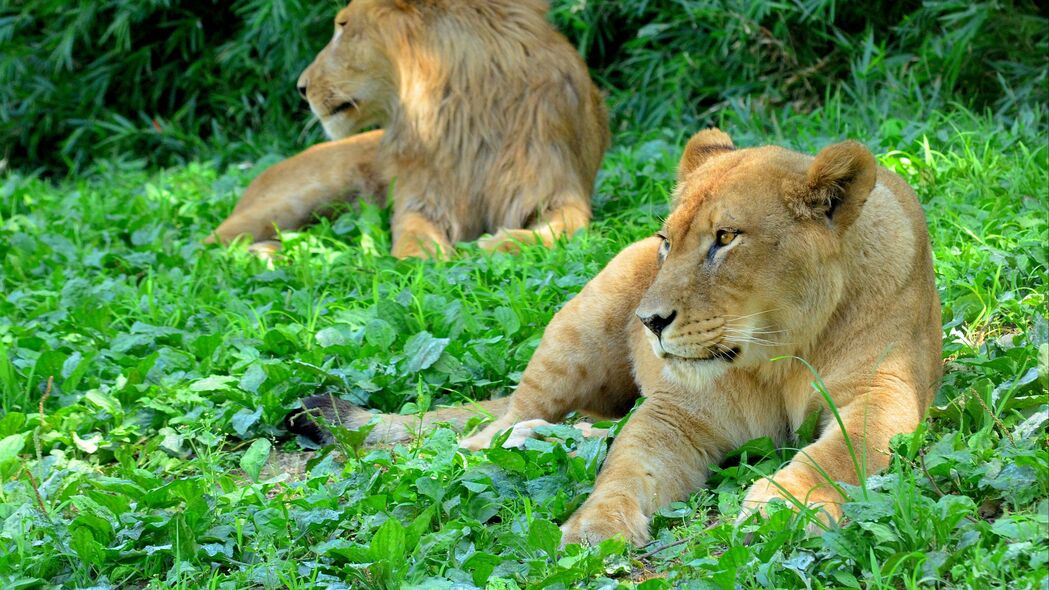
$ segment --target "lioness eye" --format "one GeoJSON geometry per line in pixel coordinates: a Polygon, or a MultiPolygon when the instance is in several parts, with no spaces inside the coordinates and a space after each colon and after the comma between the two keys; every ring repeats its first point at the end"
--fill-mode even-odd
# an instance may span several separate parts
{"type": "Polygon", "coordinates": [[[737,236],[737,232],[733,230],[718,230],[716,236],[716,240],[718,245],[725,246],[731,243],[737,236]]]}

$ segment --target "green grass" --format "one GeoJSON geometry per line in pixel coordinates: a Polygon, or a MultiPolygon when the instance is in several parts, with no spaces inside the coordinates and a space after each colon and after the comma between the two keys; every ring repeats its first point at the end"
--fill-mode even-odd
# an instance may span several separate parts
{"type": "Polygon", "coordinates": [[[652,546],[634,550],[614,541],[559,551],[557,527],[587,495],[607,445],[599,441],[533,442],[524,450],[459,451],[452,432],[442,429],[403,447],[314,454],[307,477],[290,477],[278,461],[298,457],[299,441],[282,439],[281,417],[304,395],[329,391],[386,411],[414,412],[435,405],[511,391],[553,313],[627,243],[654,232],[665,213],[677,157],[690,128],[621,132],[600,174],[594,227],[556,249],[528,248],[520,256],[488,256],[468,245],[453,262],[397,261],[389,257],[388,211],[366,209],[285,237],[285,260],[271,267],[241,251],[200,247],[198,241],[227,213],[244,187],[273,157],[244,170],[200,163],[168,170],[135,170],[100,162],[89,176],[53,183],[11,172],[0,180],[0,578],[6,588],[77,587],[223,588],[419,587],[858,588],[966,587],[1047,588],[1049,576],[1049,468],[1046,291],[1048,117],[1044,106],[1019,108],[1016,116],[974,114],[961,106],[940,110],[859,108],[834,94],[812,115],[741,102],[719,112],[719,122],[742,146],[773,142],[810,152],[848,136],[862,140],[915,187],[928,213],[944,315],[946,377],[920,432],[897,438],[892,466],[853,494],[844,525],[814,538],[788,509],[738,528],[732,525],[745,487],[790,457],[766,440],[753,441],[717,469],[709,488],[663,510],[654,521],[652,546]]]}

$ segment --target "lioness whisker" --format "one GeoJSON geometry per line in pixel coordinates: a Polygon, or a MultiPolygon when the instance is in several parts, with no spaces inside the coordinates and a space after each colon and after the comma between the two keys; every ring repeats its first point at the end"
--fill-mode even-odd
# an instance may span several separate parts
{"type": "Polygon", "coordinates": [[[782,308],[776,308],[768,310],[740,316],[736,316],[730,315],[723,316],[725,319],[730,321],[735,320],[745,319],[775,312],[782,311],[782,308]]]}
{"type": "Polygon", "coordinates": [[[734,340],[739,341],[757,341],[769,343],[774,343],[775,341],[755,335],[751,333],[741,331],[739,332],[727,332],[727,335],[734,340]]]}
{"type": "Polygon", "coordinates": [[[723,330],[727,331],[731,331],[739,333],[752,334],[768,334],[785,333],[787,330],[769,330],[751,329],[742,327],[732,326],[726,326],[723,330]]]}

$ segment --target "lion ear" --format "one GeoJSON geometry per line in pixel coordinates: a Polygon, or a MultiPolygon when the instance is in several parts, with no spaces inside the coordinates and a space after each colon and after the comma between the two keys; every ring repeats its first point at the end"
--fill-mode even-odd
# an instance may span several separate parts
{"type": "Polygon", "coordinates": [[[678,181],[681,182],[690,173],[712,157],[727,151],[733,151],[735,147],[729,135],[716,128],[708,128],[693,135],[686,146],[681,159],[678,170],[678,181]]]}
{"type": "Polygon", "coordinates": [[[803,182],[792,181],[785,192],[788,207],[800,218],[813,219],[825,218],[841,231],[851,225],[859,215],[876,182],[877,166],[875,158],[865,146],[855,141],[846,141],[828,147],[819,152],[808,169],[803,182]]]}

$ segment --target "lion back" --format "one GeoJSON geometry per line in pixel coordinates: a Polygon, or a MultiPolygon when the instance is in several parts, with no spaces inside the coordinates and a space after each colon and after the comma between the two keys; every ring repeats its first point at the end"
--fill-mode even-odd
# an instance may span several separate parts
{"type": "Polygon", "coordinates": [[[544,212],[568,204],[588,207],[596,174],[609,143],[608,120],[603,97],[590,78],[586,65],[565,37],[546,20],[547,3],[535,0],[437,0],[419,4],[419,19],[407,30],[398,53],[402,112],[394,113],[385,142],[390,177],[429,172],[414,208],[447,222],[451,240],[468,240],[503,227],[521,228],[544,212]],[[451,203],[448,195],[460,195],[451,203]]]}

